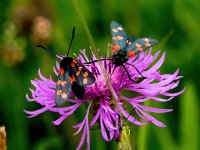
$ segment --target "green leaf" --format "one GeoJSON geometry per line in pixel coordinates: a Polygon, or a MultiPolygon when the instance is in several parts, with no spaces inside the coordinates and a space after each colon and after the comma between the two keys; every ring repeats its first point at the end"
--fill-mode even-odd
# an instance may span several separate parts
{"type": "Polygon", "coordinates": [[[147,125],[145,126],[140,127],[138,134],[137,142],[136,145],[138,145],[138,150],[147,150],[148,148],[147,149],[148,141],[149,127],[151,126],[147,125]]]}
{"type": "Polygon", "coordinates": [[[190,83],[186,84],[187,90],[182,97],[182,98],[180,102],[181,109],[180,107],[181,121],[180,120],[181,128],[181,150],[189,150],[189,149],[193,150],[197,150],[199,147],[200,132],[199,127],[200,127],[199,118],[198,101],[197,92],[195,88],[193,83],[189,82],[190,83]]]}

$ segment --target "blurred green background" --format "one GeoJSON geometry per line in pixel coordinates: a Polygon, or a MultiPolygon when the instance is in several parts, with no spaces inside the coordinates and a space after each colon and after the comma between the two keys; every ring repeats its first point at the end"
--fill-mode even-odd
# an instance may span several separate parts
{"type": "MultiPolygon", "coordinates": [[[[157,104],[149,104],[163,108],[173,108],[174,112],[166,114],[154,115],[158,119],[166,124],[168,128],[159,128],[152,124],[142,127],[131,126],[132,133],[137,150],[196,150],[200,149],[200,119],[199,114],[200,80],[199,76],[200,72],[200,17],[199,0],[128,0],[124,1],[118,0],[101,0],[97,1],[91,0],[60,0],[56,1],[50,0],[31,0],[27,1],[23,0],[1,0],[0,3],[0,106],[0,125],[5,125],[7,129],[8,145],[9,150],[19,149],[20,150],[52,150],[56,149],[61,150],[65,149],[72,150],[76,148],[80,140],[80,136],[73,136],[74,130],[71,126],[81,121],[83,117],[80,109],[77,113],[66,120],[59,126],[53,126],[51,121],[57,119],[58,115],[48,112],[31,119],[27,119],[27,115],[23,111],[24,109],[33,110],[40,108],[37,104],[27,102],[24,94],[29,93],[29,88],[33,88],[30,82],[30,80],[38,77],[37,72],[39,68],[46,77],[53,75],[52,66],[54,66],[56,58],[50,54],[35,47],[38,44],[43,44],[60,54],[65,54],[70,40],[72,27],[76,25],[76,33],[70,54],[77,53],[79,49],[85,48],[88,52],[91,45],[94,49],[100,48],[103,55],[106,55],[107,44],[111,41],[110,29],[109,25],[112,20],[116,20],[125,28],[128,35],[133,35],[137,37],[151,37],[159,40],[159,44],[154,49],[154,53],[158,50],[167,52],[166,60],[161,69],[161,73],[173,73],[178,68],[180,68],[180,73],[183,77],[178,88],[173,92],[182,90],[186,86],[186,92],[180,96],[167,103],[157,104]]],[[[116,141],[106,142],[104,141],[99,130],[91,130],[91,150],[111,149],[115,150],[117,145],[116,141]]]]}

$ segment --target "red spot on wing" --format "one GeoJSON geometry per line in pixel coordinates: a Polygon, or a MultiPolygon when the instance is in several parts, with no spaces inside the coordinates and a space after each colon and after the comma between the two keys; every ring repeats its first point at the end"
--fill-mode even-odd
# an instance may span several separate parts
{"type": "Polygon", "coordinates": [[[59,85],[63,82],[60,80],[58,80],[57,83],[59,85]]]}
{"type": "Polygon", "coordinates": [[[120,48],[121,47],[117,44],[116,44],[112,46],[112,50],[114,51],[118,51],[120,48]]]}
{"type": "Polygon", "coordinates": [[[76,81],[75,77],[72,75],[73,76],[69,78],[70,80],[70,82],[71,84],[76,81]]]}
{"type": "Polygon", "coordinates": [[[73,62],[71,62],[71,67],[75,68],[73,67],[75,67],[75,63],[73,62]]]}
{"type": "Polygon", "coordinates": [[[128,52],[128,56],[131,58],[135,56],[135,54],[133,50],[129,51],[128,52]]]}
{"type": "Polygon", "coordinates": [[[75,60],[73,60],[73,63],[77,64],[77,61],[75,60]]]}
{"type": "Polygon", "coordinates": [[[63,70],[65,69],[61,68],[59,70],[59,74],[63,75],[65,71],[63,70]]]}
{"type": "Polygon", "coordinates": [[[87,77],[88,76],[88,72],[85,72],[83,75],[83,77],[87,77]]]}
{"type": "Polygon", "coordinates": [[[76,72],[76,76],[79,76],[80,74],[80,70],[76,72]]]}

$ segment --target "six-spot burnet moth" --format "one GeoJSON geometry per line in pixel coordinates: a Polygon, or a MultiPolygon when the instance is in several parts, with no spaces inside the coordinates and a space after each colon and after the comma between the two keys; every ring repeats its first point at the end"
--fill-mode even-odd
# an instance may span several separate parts
{"type": "Polygon", "coordinates": [[[85,90],[84,86],[90,85],[94,83],[95,82],[95,78],[91,72],[85,67],[79,63],[71,57],[67,56],[69,55],[69,51],[74,37],[75,31],[75,27],[74,27],[72,32],[72,36],[71,40],[67,53],[66,57],[64,57],[60,55],[55,54],[54,52],[48,49],[41,45],[36,46],[39,47],[40,47],[49,52],[53,54],[61,57],[62,59],[60,63],[60,68],[58,72],[58,80],[56,84],[55,97],[56,106],[59,106],[63,104],[69,96],[71,91],[73,92],[75,96],[79,99],[83,98],[84,94],[85,94],[85,90]]]}
{"type": "MultiPolygon", "coordinates": [[[[115,68],[118,67],[119,66],[123,66],[124,70],[126,71],[129,78],[129,79],[133,81],[130,76],[125,66],[123,65],[125,64],[133,66],[139,74],[143,77],[138,70],[134,65],[127,62],[129,58],[131,58],[138,55],[141,52],[153,46],[157,43],[157,40],[155,40],[151,38],[140,38],[136,39],[133,37],[127,37],[126,33],[122,26],[115,21],[112,21],[110,25],[112,38],[112,49],[113,53],[112,58],[108,59],[95,60],[90,62],[84,63],[87,64],[91,64],[91,63],[103,60],[111,60],[111,63],[115,65],[115,68]]],[[[113,73],[114,71],[115,70],[114,68],[113,73]]]]}
{"type": "MultiPolygon", "coordinates": [[[[60,105],[64,103],[69,96],[70,92],[73,91],[74,95],[78,98],[82,98],[85,92],[85,90],[84,86],[90,85],[94,83],[95,82],[95,78],[89,70],[72,58],[68,56],[69,55],[69,51],[73,40],[75,32],[75,26],[73,29],[72,36],[69,48],[68,49],[66,57],[60,56],[63,58],[60,64],[60,69],[58,75],[58,80],[56,84],[56,94],[55,92],[56,105],[60,105]]],[[[113,54],[111,58],[96,60],[94,60],[90,62],[86,62],[85,64],[89,64],[100,61],[105,60],[111,60],[111,63],[115,65],[114,71],[116,67],[121,66],[123,67],[127,74],[129,79],[134,82],[134,81],[130,76],[124,64],[130,65],[134,67],[139,74],[143,77],[144,77],[138,70],[134,65],[127,62],[129,58],[131,58],[135,56],[141,52],[153,46],[157,43],[157,40],[155,40],[151,38],[142,38],[136,39],[133,37],[127,37],[126,33],[122,26],[115,21],[112,21],[110,26],[111,30],[112,40],[112,46],[113,54]]],[[[41,45],[36,46],[40,47],[53,54],[57,55],[50,50],[41,45]]]]}

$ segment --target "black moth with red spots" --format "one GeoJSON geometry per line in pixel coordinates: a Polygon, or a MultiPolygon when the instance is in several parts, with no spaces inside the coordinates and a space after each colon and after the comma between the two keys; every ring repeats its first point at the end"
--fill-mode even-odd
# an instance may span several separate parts
{"type": "Polygon", "coordinates": [[[112,61],[115,66],[121,66],[128,61],[128,59],[137,55],[141,52],[148,49],[153,46],[157,43],[157,40],[155,40],[151,38],[141,38],[135,39],[132,35],[131,37],[127,37],[126,33],[123,27],[115,21],[112,21],[110,25],[112,38],[112,46],[113,54],[112,61]]]}
{"type": "Polygon", "coordinates": [[[112,49],[113,53],[111,58],[102,59],[98,60],[93,60],[95,61],[85,63],[85,64],[89,64],[100,61],[105,60],[110,60],[112,64],[116,65],[115,66],[114,70],[112,71],[112,75],[116,68],[117,67],[122,66],[124,70],[123,76],[125,72],[127,73],[128,77],[131,81],[135,82],[136,81],[132,79],[128,71],[125,66],[125,64],[134,67],[136,71],[140,74],[140,76],[145,78],[133,64],[127,62],[129,58],[136,56],[143,51],[144,51],[155,45],[157,42],[158,41],[151,38],[141,38],[135,39],[132,35],[131,37],[127,37],[127,35],[124,29],[120,24],[115,21],[112,21],[110,25],[110,27],[112,38],[112,49]]]}
{"type": "MultiPolygon", "coordinates": [[[[66,58],[65,56],[60,63],[60,68],[58,74],[58,80],[56,84],[55,96],[55,100],[56,106],[59,106],[63,104],[69,96],[71,92],[71,90],[78,99],[84,98],[83,97],[85,93],[85,89],[84,86],[90,85],[94,83],[95,82],[95,78],[91,72],[85,67],[79,63],[71,57],[68,56],[71,45],[72,42],[74,37],[75,32],[75,28],[74,26],[72,33],[72,38],[68,50],[66,58]]],[[[39,45],[36,47],[40,47],[44,49],[49,52],[54,54],[52,51],[44,47],[44,46],[39,45]]]]}
{"type": "Polygon", "coordinates": [[[129,79],[134,82],[136,81],[132,79],[124,64],[126,64],[134,67],[135,69],[141,76],[142,77],[147,78],[145,77],[144,77],[134,65],[127,62],[129,58],[131,58],[138,55],[141,52],[148,49],[153,46],[157,43],[157,40],[155,40],[151,38],[143,38],[135,39],[132,35],[131,37],[127,37],[126,33],[123,27],[115,21],[112,21],[110,25],[111,32],[112,38],[112,47],[113,53],[111,61],[116,66],[114,67],[122,66],[124,70],[127,74],[129,79]]]}

